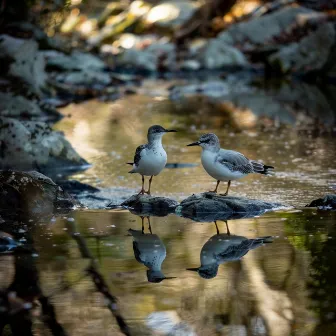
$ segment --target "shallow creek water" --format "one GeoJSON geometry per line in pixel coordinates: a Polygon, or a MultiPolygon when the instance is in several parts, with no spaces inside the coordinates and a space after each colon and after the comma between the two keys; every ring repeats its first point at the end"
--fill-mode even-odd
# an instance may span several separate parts
{"type": "MultiPolygon", "coordinates": [[[[179,201],[193,193],[213,189],[215,183],[203,170],[200,164],[200,149],[185,147],[202,133],[213,132],[219,136],[222,147],[240,151],[252,159],[261,159],[266,163],[276,167],[276,175],[272,177],[253,175],[232,184],[231,195],[279,202],[301,208],[267,213],[258,217],[228,221],[229,237],[224,222],[217,222],[221,236],[218,240],[215,223],[198,223],[174,215],[150,218],[151,229],[157,240],[148,253],[148,257],[164,255],[161,244],[165,245],[166,253],[161,269],[165,277],[175,277],[156,283],[148,282],[147,268],[137,260],[129,229],[137,230],[141,237],[142,218],[127,211],[95,209],[76,211],[50,222],[35,226],[33,236],[38,255],[29,262],[36,263],[45,295],[51,295],[59,321],[70,335],[120,335],[120,331],[100,294],[96,293],[89,277],[83,277],[88,261],[81,258],[76,243],[67,233],[67,218],[73,219],[99,264],[99,268],[112,292],[118,299],[121,312],[135,335],[270,335],[274,336],[301,335],[336,335],[336,280],[336,246],[335,213],[302,208],[305,204],[334,190],[336,185],[335,174],[336,151],[333,137],[328,134],[317,135],[292,125],[275,125],[268,120],[258,119],[245,110],[233,115],[223,109],[200,100],[183,105],[171,102],[161,87],[153,91],[151,86],[151,95],[141,94],[132,95],[112,103],[93,101],[64,108],[63,113],[72,117],[63,119],[55,128],[63,131],[76,150],[93,166],[87,171],[75,174],[74,178],[103,188],[102,196],[119,201],[140,189],[140,176],[128,174],[129,166],[124,164],[132,160],[136,146],[145,142],[147,128],[154,123],[177,129],[178,133],[165,135],[163,142],[168,154],[168,167],[153,182],[153,195],[166,195],[179,201]],[[186,269],[199,267],[202,248],[206,243],[218,241],[214,249],[219,249],[239,237],[252,238],[272,236],[273,243],[258,244],[235,262],[233,255],[222,257],[218,270],[208,272],[208,279],[186,269]],[[69,288],[60,290],[67,283],[69,288]]],[[[35,326],[36,334],[44,335],[44,325],[38,321],[35,326]]],[[[144,219],[144,234],[149,235],[148,222],[144,219]]],[[[102,208],[107,205],[102,201],[94,205],[102,208]]],[[[217,250],[210,250],[211,258],[217,250]]]]}

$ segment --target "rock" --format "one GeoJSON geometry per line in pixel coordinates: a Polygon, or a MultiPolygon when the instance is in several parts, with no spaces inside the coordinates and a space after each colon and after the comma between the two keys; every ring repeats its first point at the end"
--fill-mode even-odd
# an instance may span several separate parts
{"type": "Polygon", "coordinates": [[[17,39],[6,35],[0,35],[0,54],[2,58],[9,59],[8,75],[16,77],[23,81],[24,83],[28,84],[31,90],[36,94],[41,95],[43,90],[47,88],[47,75],[45,71],[45,61],[43,55],[38,50],[38,45],[36,41],[32,40],[17,39]]]}
{"type": "Polygon", "coordinates": [[[48,68],[55,69],[62,71],[85,71],[87,70],[102,71],[106,68],[106,64],[99,58],[89,53],[82,52],[78,51],[73,51],[71,55],[66,55],[60,52],[48,51],[43,53],[46,58],[46,64],[48,68]]]}
{"type": "Polygon", "coordinates": [[[198,7],[197,4],[193,3],[189,1],[182,1],[169,1],[163,2],[152,8],[148,13],[145,18],[145,22],[149,24],[153,24],[158,27],[163,28],[168,28],[172,30],[176,30],[190,19],[195,12],[198,7]]]}
{"type": "Polygon", "coordinates": [[[124,67],[130,67],[142,70],[145,70],[153,72],[158,70],[161,68],[167,69],[172,71],[176,66],[176,55],[175,48],[174,44],[165,42],[161,43],[151,43],[147,48],[139,50],[135,48],[127,49],[120,54],[117,58],[117,65],[124,67]]]}
{"type": "Polygon", "coordinates": [[[21,121],[10,118],[0,117],[0,166],[4,168],[17,168],[25,170],[38,166],[57,168],[64,168],[64,166],[80,166],[87,165],[87,162],[78,155],[71,145],[64,137],[62,133],[54,131],[44,122],[26,121],[21,121]]]}
{"type": "Polygon", "coordinates": [[[1,217],[6,220],[9,218],[24,219],[51,215],[56,211],[67,210],[71,209],[75,206],[79,206],[78,202],[65,192],[49,178],[37,172],[0,171],[0,209],[1,217]]]}
{"type": "Polygon", "coordinates": [[[101,89],[111,83],[111,78],[109,74],[104,72],[99,72],[95,70],[91,70],[87,70],[78,72],[69,72],[57,74],[55,78],[58,82],[67,84],[68,85],[88,87],[98,88],[101,89]]]}
{"type": "Polygon", "coordinates": [[[200,53],[198,59],[205,69],[219,69],[225,67],[240,66],[244,66],[248,65],[247,59],[241,51],[234,47],[224,42],[220,39],[210,39],[203,49],[200,53]]]}
{"type": "MultiPolygon", "coordinates": [[[[128,209],[138,214],[147,215],[161,216],[165,216],[171,213],[174,213],[175,208],[178,204],[178,202],[172,199],[164,197],[159,197],[147,195],[133,195],[122,203],[120,206],[128,209]]],[[[110,203],[107,207],[115,207],[115,205],[110,203]]]]}
{"type": "Polygon", "coordinates": [[[221,33],[218,37],[221,40],[230,44],[235,44],[244,45],[247,47],[253,45],[263,45],[272,41],[272,39],[282,34],[291,31],[296,26],[303,25],[310,20],[318,19],[325,16],[325,14],[316,12],[302,7],[286,7],[284,8],[266,15],[252,19],[246,22],[243,22],[231,25],[227,30],[221,33]]]}
{"type": "Polygon", "coordinates": [[[193,60],[189,59],[191,60],[185,60],[180,66],[180,67],[182,70],[193,71],[199,70],[201,68],[201,64],[200,62],[196,60],[193,60]]]}
{"type": "Polygon", "coordinates": [[[325,197],[314,200],[308,205],[305,206],[307,207],[316,207],[323,210],[336,210],[336,194],[329,194],[331,195],[326,195],[325,197]]]}
{"type": "Polygon", "coordinates": [[[284,205],[278,203],[274,203],[251,199],[229,196],[223,196],[210,192],[207,192],[199,194],[195,194],[182,201],[180,205],[176,209],[176,213],[184,217],[193,219],[194,221],[205,222],[209,222],[217,220],[225,220],[243,218],[253,217],[268,211],[284,207],[284,205]]]}
{"type": "Polygon", "coordinates": [[[9,92],[8,93],[0,92],[0,115],[2,116],[36,120],[49,120],[56,121],[62,118],[62,115],[54,108],[48,104],[43,104],[37,100],[29,100],[23,96],[19,95],[9,92]]]}
{"type": "MultiPolygon", "coordinates": [[[[336,42],[336,36],[335,25],[330,22],[320,25],[318,29],[302,39],[297,43],[293,43],[285,46],[275,53],[270,56],[268,60],[272,67],[275,68],[283,73],[294,72],[300,73],[319,72],[323,72],[323,68],[326,64],[331,55],[331,51],[336,42]]],[[[335,58],[332,63],[336,65],[335,58]]]]}
{"type": "Polygon", "coordinates": [[[60,180],[62,181],[57,181],[58,185],[60,185],[64,191],[65,191],[71,194],[86,193],[94,193],[99,192],[99,189],[92,186],[88,184],[82,183],[78,181],[74,180],[60,180]]]}

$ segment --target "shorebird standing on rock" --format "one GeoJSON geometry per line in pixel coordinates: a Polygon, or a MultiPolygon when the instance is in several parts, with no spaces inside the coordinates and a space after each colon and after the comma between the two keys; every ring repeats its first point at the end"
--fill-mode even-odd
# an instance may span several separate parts
{"type": "Polygon", "coordinates": [[[167,162],[167,155],[162,145],[162,138],[165,133],[172,132],[177,132],[174,130],[168,130],[163,127],[158,125],[154,125],[149,128],[147,136],[148,140],[148,143],[144,145],[140,145],[136,150],[134,158],[134,162],[128,164],[132,165],[133,169],[128,173],[139,173],[142,177],[142,188],[139,194],[143,194],[146,193],[150,195],[151,185],[153,177],[158,175],[164,168],[167,162]],[[150,176],[149,183],[149,187],[147,192],[145,191],[144,186],[145,181],[144,176],[150,176]]]}
{"type": "Polygon", "coordinates": [[[211,191],[217,193],[219,182],[224,181],[229,182],[224,196],[228,195],[229,190],[232,180],[237,180],[251,173],[257,173],[267,175],[272,175],[274,167],[266,165],[257,161],[250,160],[240,153],[236,151],[221,149],[218,137],[214,133],[209,133],[201,136],[197,142],[192,143],[186,146],[201,146],[202,148],[201,161],[204,168],[209,175],[217,180],[217,184],[215,190],[211,191]]]}

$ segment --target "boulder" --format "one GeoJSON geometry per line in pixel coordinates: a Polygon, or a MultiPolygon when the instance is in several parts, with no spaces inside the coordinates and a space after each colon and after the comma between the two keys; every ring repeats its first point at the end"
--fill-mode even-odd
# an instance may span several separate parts
{"type": "Polygon", "coordinates": [[[46,64],[48,68],[54,69],[62,71],[85,71],[87,70],[102,71],[106,68],[106,64],[99,58],[89,53],[78,51],[73,51],[71,55],[66,55],[62,53],[53,51],[47,51],[43,53],[46,58],[46,64]]]}
{"type": "Polygon", "coordinates": [[[53,131],[45,122],[25,121],[20,121],[12,118],[0,117],[0,148],[1,152],[0,161],[0,166],[4,168],[17,168],[25,170],[30,169],[37,166],[57,168],[62,168],[65,166],[80,166],[87,165],[87,162],[79,156],[61,132],[53,131]]]}
{"type": "Polygon", "coordinates": [[[79,205],[71,196],[66,193],[56,184],[49,178],[38,172],[0,171],[0,209],[1,217],[5,220],[12,219],[24,219],[51,215],[55,212],[62,212],[62,210],[70,210],[79,205]]]}
{"type": "Polygon", "coordinates": [[[182,201],[180,205],[176,209],[176,213],[181,216],[192,219],[199,222],[210,222],[218,220],[224,220],[244,218],[254,217],[268,211],[286,207],[279,203],[275,203],[239,197],[228,196],[224,196],[210,192],[206,192],[199,194],[195,194],[182,201]]]}
{"type": "Polygon", "coordinates": [[[8,70],[7,75],[18,78],[23,82],[29,85],[29,87],[35,94],[41,95],[43,90],[47,89],[47,75],[45,71],[45,60],[43,55],[38,50],[38,45],[36,41],[32,40],[19,39],[6,35],[0,35],[0,54],[3,59],[2,62],[6,62],[8,65],[8,70]]]}
{"type": "Polygon", "coordinates": [[[0,92],[0,116],[9,117],[19,118],[23,119],[42,120],[50,120],[55,121],[61,119],[62,115],[54,108],[48,104],[43,104],[37,100],[30,100],[20,95],[16,95],[10,92],[0,92]]]}
{"type": "Polygon", "coordinates": [[[130,49],[126,49],[117,57],[116,62],[117,66],[127,67],[131,67],[136,69],[149,71],[152,72],[159,70],[161,68],[173,71],[176,66],[176,55],[175,48],[174,44],[165,42],[158,42],[150,44],[147,48],[143,49],[138,49],[135,47],[130,49]]]}
{"type": "Polygon", "coordinates": [[[335,55],[332,57],[332,51],[335,47],[336,39],[335,23],[328,22],[319,26],[317,30],[302,38],[299,42],[284,46],[277,52],[268,58],[270,65],[283,73],[299,73],[320,72],[324,72],[324,70],[329,70],[330,64],[327,69],[323,68],[331,58],[334,66],[336,65],[335,55]]]}
{"type": "Polygon", "coordinates": [[[139,215],[148,216],[152,215],[157,216],[165,216],[171,213],[174,213],[175,208],[178,204],[178,202],[172,199],[164,197],[159,197],[147,195],[133,195],[118,206],[111,203],[106,207],[111,208],[122,207],[128,209],[133,212],[139,215]]]}
{"type": "Polygon", "coordinates": [[[247,59],[242,52],[238,49],[224,42],[220,39],[210,39],[203,49],[200,53],[198,59],[204,68],[209,69],[219,69],[225,67],[240,66],[244,66],[248,65],[247,59]]]}
{"type": "Polygon", "coordinates": [[[323,210],[336,210],[336,194],[329,194],[331,195],[327,195],[322,198],[317,199],[312,201],[309,205],[306,205],[306,207],[316,207],[323,210]]]}
{"type": "Polygon", "coordinates": [[[198,8],[197,4],[190,1],[180,0],[182,1],[167,1],[163,2],[152,8],[145,17],[144,21],[148,24],[152,24],[158,27],[163,28],[167,28],[171,30],[176,30],[189,20],[198,8]]]}
{"type": "Polygon", "coordinates": [[[302,7],[285,7],[285,8],[272,12],[272,13],[243,22],[231,25],[227,30],[221,33],[218,37],[221,40],[230,44],[238,44],[242,46],[249,47],[256,45],[264,45],[272,41],[276,37],[289,32],[295,27],[306,24],[308,21],[317,20],[325,16],[325,14],[316,12],[312,10],[302,7]]]}

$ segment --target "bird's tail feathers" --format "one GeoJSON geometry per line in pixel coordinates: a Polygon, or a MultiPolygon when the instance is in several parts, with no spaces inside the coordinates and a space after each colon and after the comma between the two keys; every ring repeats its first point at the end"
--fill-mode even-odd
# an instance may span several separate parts
{"type": "Polygon", "coordinates": [[[250,160],[252,161],[250,161],[253,167],[254,172],[257,173],[267,175],[274,175],[274,168],[273,166],[265,165],[263,163],[256,161],[250,160]]]}

